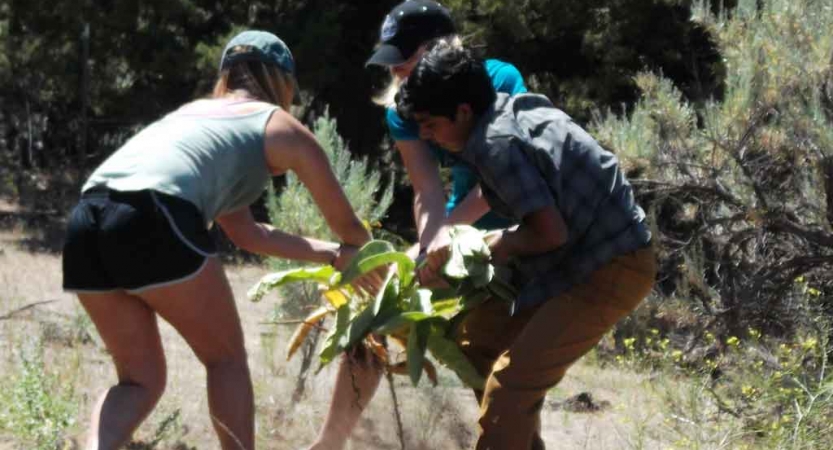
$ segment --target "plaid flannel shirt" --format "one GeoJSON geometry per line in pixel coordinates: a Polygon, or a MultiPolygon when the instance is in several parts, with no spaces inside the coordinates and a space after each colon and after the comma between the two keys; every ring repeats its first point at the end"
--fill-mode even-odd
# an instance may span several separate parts
{"type": "Polygon", "coordinates": [[[566,243],[556,250],[536,255],[514,258],[511,265],[515,270],[514,278],[521,289],[513,310],[537,305],[562,293],[588,278],[591,273],[615,257],[647,246],[651,238],[644,212],[635,202],[631,186],[619,168],[617,158],[603,148],[568,116],[554,107],[546,97],[534,94],[508,95],[499,93],[496,102],[479,120],[459,157],[473,167],[480,178],[481,189],[492,210],[501,215],[520,221],[525,215],[551,205],[556,207],[567,225],[568,235],[566,243]]]}

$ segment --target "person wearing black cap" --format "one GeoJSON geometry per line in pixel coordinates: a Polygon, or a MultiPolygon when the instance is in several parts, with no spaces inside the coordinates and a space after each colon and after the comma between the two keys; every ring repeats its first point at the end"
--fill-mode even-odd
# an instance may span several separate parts
{"type": "MultiPolygon", "coordinates": [[[[370,236],[348,202],[333,173],[326,155],[310,131],[288,113],[296,90],[295,63],[287,46],[275,35],[261,31],[246,31],[235,36],[225,48],[212,97],[188,103],[139,132],[95,170],[82,188],[82,197],[69,216],[63,254],[64,289],[76,293],[107,347],[115,365],[118,382],[105,391],[92,412],[87,448],[91,450],[120,449],[162,396],[166,381],[165,359],[156,318],[160,316],[182,335],[206,369],[209,409],[222,449],[254,449],[254,402],[243,334],[233,295],[207,229],[216,221],[233,243],[246,250],[272,256],[334,265],[341,269],[370,236]],[[260,196],[271,177],[292,170],[310,191],[332,230],[344,241],[344,245],[289,234],[255,221],[248,206],[260,196]]],[[[359,282],[357,288],[373,292],[381,284],[372,278],[359,282]]]]}
{"type": "MultiPolygon", "coordinates": [[[[414,257],[420,249],[430,255],[436,254],[430,250],[443,246],[448,241],[445,226],[461,223],[470,224],[482,229],[505,228],[513,223],[490,212],[472,171],[465,165],[460,163],[445,149],[420,137],[417,123],[411,120],[403,120],[396,111],[394,97],[402,81],[408,77],[427,47],[440,40],[463,46],[449,10],[433,0],[409,0],[399,4],[387,14],[381,27],[379,43],[365,65],[386,66],[392,75],[392,82],[375,101],[386,108],[386,119],[389,131],[401,156],[414,190],[414,215],[420,242],[411,252],[414,257]],[[439,164],[451,166],[451,189],[447,202],[439,171],[439,164]]],[[[334,450],[343,448],[362,411],[374,394],[382,375],[382,371],[366,358],[341,359],[328,416],[311,450],[334,450]]],[[[513,65],[496,59],[487,59],[484,63],[495,90],[512,95],[527,92],[521,73],[513,65]]],[[[436,282],[425,275],[431,271],[424,270],[420,274],[423,284],[436,282]]],[[[435,260],[429,259],[428,264],[437,264],[435,260]]]]}
{"type": "MultiPolygon", "coordinates": [[[[366,64],[387,67],[393,78],[391,84],[376,101],[387,109],[386,121],[414,188],[414,212],[419,238],[419,247],[426,250],[438,245],[437,239],[443,240],[442,226],[459,223],[474,224],[477,228],[490,229],[506,227],[510,223],[489,212],[489,206],[483,199],[472,171],[453,157],[451,153],[432,142],[420,138],[416,123],[400,117],[393,106],[393,97],[399,85],[410,73],[427,47],[438,40],[448,41],[456,45],[462,45],[449,11],[437,2],[423,0],[409,0],[398,5],[386,16],[380,32],[380,42],[366,64]],[[450,166],[452,182],[449,197],[446,203],[438,169],[439,165],[450,166]]],[[[485,65],[496,91],[512,95],[527,92],[520,72],[512,65],[496,59],[486,59],[485,65]]]]}

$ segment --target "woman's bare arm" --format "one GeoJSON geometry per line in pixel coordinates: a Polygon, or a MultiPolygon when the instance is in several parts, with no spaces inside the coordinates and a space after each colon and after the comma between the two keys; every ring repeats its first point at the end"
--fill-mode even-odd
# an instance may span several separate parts
{"type": "Polygon", "coordinates": [[[438,165],[427,144],[421,140],[409,140],[407,141],[396,141],[396,146],[401,156],[413,188],[414,196],[413,212],[421,248],[428,248],[442,226],[445,219],[445,200],[443,186],[440,178],[438,165]]]}
{"type": "Polygon", "coordinates": [[[216,220],[230,240],[238,247],[249,252],[287,259],[329,264],[340,258],[339,244],[290,234],[279,230],[267,224],[260,223],[255,221],[249,208],[245,207],[219,217],[216,220]]]}
{"type": "Polygon", "coordinates": [[[356,215],[335,176],[326,155],[311,132],[293,117],[281,109],[274,113],[267,126],[265,143],[267,162],[274,173],[282,173],[288,170],[292,170],[309,191],[324,217],[328,225],[343,242],[355,246],[361,246],[370,239],[370,234],[356,215]]]}
{"type": "Polygon", "coordinates": [[[475,222],[490,211],[490,207],[483,196],[482,191],[479,184],[472,188],[466,196],[449,214],[444,223],[451,225],[456,224],[471,224],[475,222]]]}

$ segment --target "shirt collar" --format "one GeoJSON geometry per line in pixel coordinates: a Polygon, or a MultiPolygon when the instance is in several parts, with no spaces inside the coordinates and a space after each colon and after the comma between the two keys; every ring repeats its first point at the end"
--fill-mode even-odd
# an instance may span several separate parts
{"type": "Polygon", "coordinates": [[[471,132],[464,148],[460,155],[461,158],[469,162],[473,161],[477,150],[482,147],[487,137],[488,128],[502,113],[510,99],[508,94],[499,92],[494,103],[479,117],[477,122],[471,132]]]}

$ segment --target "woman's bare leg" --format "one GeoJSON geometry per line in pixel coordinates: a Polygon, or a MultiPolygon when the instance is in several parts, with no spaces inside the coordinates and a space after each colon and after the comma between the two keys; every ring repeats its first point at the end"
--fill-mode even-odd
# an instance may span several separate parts
{"type": "Polygon", "coordinates": [[[102,394],[93,410],[87,445],[87,450],[105,450],[119,448],[126,443],[144,418],[149,414],[163,393],[166,379],[166,367],[155,314],[141,299],[123,292],[101,294],[79,294],[79,299],[95,325],[114,362],[119,383],[108,389],[102,394]]]}
{"type": "Polygon", "coordinates": [[[207,374],[208,400],[211,418],[224,450],[254,449],[254,400],[241,323],[230,286],[218,258],[212,257],[195,277],[177,284],[144,291],[138,295],[181,334],[206,368],[207,374]]]}

